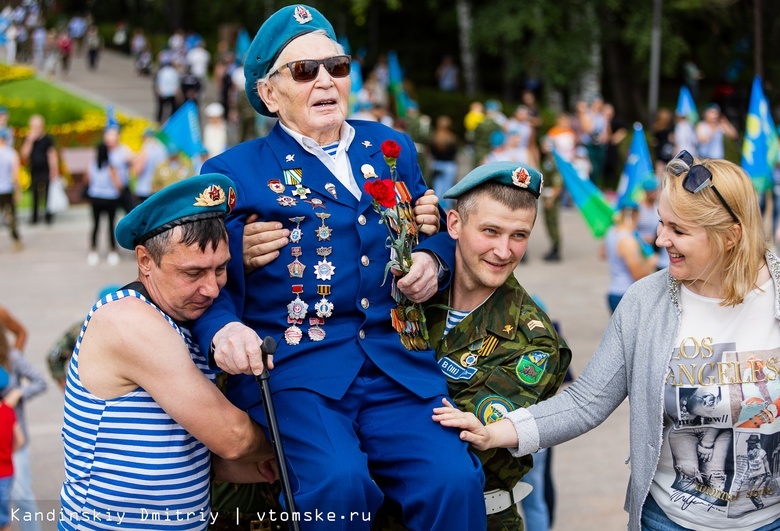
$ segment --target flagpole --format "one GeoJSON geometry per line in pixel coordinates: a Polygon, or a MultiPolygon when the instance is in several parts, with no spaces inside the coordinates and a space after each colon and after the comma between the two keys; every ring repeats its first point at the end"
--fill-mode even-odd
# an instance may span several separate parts
{"type": "Polygon", "coordinates": [[[660,63],[661,33],[662,0],[654,0],[653,13],[653,21],[651,37],[651,48],[650,77],[648,103],[648,125],[653,122],[658,107],[659,89],[660,63]]]}

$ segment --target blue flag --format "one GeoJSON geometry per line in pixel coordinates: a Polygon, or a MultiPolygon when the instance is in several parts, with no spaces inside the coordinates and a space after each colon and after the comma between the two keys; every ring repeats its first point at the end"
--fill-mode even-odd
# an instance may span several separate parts
{"type": "Polygon", "coordinates": [[[576,170],[571,164],[560,157],[557,152],[553,152],[557,168],[562,177],[565,186],[579,210],[592,233],[595,237],[600,238],[604,236],[609,228],[613,223],[614,210],[609,204],[604,195],[589,179],[581,179],[576,170]]]}
{"type": "Polygon", "coordinates": [[[754,76],[745,131],[741,160],[741,166],[752,178],[755,189],[760,193],[765,193],[771,185],[773,168],[777,162],[778,156],[778,135],[769,108],[768,102],[762,88],[762,82],[760,76],[754,76]]]}
{"type": "Polygon", "coordinates": [[[235,53],[235,60],[237,64],[243,65],[246,54],[251,44],[251,40],[247,30],[242,28],[239,32],[236,38],[235,53]]]}
{"type": "Polygon", "coordinates": [[[115,128],[119,128],[120,126],[118,119],[116,115],[115,109],[113,105],[109,105],[106,109],[106,124],[105,129],[115,128]]]}
{"type": "Polygon", "coordinates": [[[652,164],[646,138],[641,124],[637,121],[633,127],[634,131],[625,165],[617,188],[618,202],[625,196],[637,202],[639,201],[641,193],[641,184],[649,178],[655,178],[652,164]]]}
{"type": "Polygon", "coordinates": [[[406,110],[408,106],[408,97],[404,87],[402,70],[395,51],[390,51],[387,56],[388,62],[389,90],[395,101],[395,113],[397,117],[402,118],[406,117],[406,110]]]}
{"type": "Polygon", "coordinates": [[[699,114],[694,100],[687,86],[683,85],[680,89],[678,99],[676,110],[676,114],[679,116],[685,116],[688,121],[691,125],[695,125],[699,120],[699,114]]]}
{"type": "Polygon", "coordinates": [[[201,137],[200,123],[196,104],[191,101],[187,101],[164,123],[157,137],[167,146],[169,152],[177,149],[191,158],[193,158],[205,152],[202,142],[201,137]]]}

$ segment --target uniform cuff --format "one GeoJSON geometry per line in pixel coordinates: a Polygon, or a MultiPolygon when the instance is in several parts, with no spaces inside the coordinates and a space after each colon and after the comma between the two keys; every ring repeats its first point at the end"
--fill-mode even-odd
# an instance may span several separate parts
{"type": "Polygon", "coordinates": [[[534,417],[525,409],[520,409],[512,412],[508,417],[512,422],[517,433],[518,441],[518,447],[514,449],[510,449],[510,452],[513,457],[521,457],[535,452],[539,450],[539,432],[534,417]]]}

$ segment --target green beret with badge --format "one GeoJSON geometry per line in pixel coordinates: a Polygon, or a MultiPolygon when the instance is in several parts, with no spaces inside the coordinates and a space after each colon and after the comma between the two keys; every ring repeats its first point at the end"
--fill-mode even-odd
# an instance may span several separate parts
{"type": "Polygon", "coordinates": [[[210,218],[223,217],[231,211],[237,200],[232,180],[222,174],[210,173],[191,177],[170,185],[155,193],[148,199],[136,207],[118,222],[115,233],[117,242],[124,248],[132,250],[138,245],[156,235],[183,224],[210,218]]]}
{"type": "Polygon", "coordinates": [[[447,199],[457,199],[467,192],[484,183],[493,182],[530,191],[537,199],[540,195],[543,187],[543,174],[530,166],[508,161],[497,161],[484,164],[475,168],[442,196],[447,199]]]}
{"type": "Polygon", "coordinates": [[[253,40],[246,54],[244,63],[245,85],[245,91],[250,104],[262,115],[271,117],[275,116],[268,109],[259,96],[257,90],[257,81],[261,79],[267,75],[284,48],[296,38],[319,30],[324,31],[327,36],[335,42],[337,39],[331,23],[317,10],[308,6],[298,4],[284,7],[275,13],[263,23],[253,40]]]}

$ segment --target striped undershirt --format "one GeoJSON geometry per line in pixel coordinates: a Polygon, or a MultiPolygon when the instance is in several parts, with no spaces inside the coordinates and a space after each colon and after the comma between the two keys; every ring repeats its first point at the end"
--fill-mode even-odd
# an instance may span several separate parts
{"type": "Polygon", "coordinates": [[[460,311],[452,309],[448,311],[445,328],[443,335],[443,338],[464,319],[472,312],[470,311],[460,311]]]}
{"type": "Polygon", "coordinates": [[[153,306],[181,336],[198,368],[213,381],[214,373],[192,339],[189,331],[179,326],[141,294],[133,290],[121,290],[98,301],[85,320],[68,369],[62,434],[65,454],[65,481],[62,485],[59,530],[87,530],[110,529],[135,530],[203,530],[207,529],[210,506],[209,487],[210,451],[177,423],[140,387],[125,395],[107,400],[94,396],[81,384],[78,370],[81,341],[92,316],[101,306],[126,297],[135,297],[153,306]]]}
{"type": "Polygon", "coordinates": [[[328,145],[322,146],[321,147],[322,150],[327,154],[334,160],[335,160],[338,147],[340,142],[338,141],[328,145]]]}

